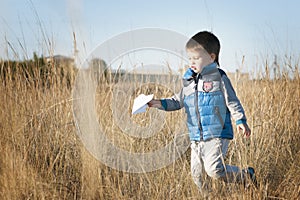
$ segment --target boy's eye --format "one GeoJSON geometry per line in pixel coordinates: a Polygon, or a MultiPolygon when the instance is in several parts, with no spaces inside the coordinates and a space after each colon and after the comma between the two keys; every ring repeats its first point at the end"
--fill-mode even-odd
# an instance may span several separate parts
{"type": "Polygon", "coordinates": [[[192,57],[194,58],[189,58],[187,59],[192,60],[193,59],[194,60],[198,60],[200,58],[198,57],[192,57]]]}

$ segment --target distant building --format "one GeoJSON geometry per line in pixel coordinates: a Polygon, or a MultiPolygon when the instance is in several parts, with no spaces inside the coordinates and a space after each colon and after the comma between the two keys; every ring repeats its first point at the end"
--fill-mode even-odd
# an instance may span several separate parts
{"type": "Polygon", "coordinates": [[[46,64],[47,63],[49,64],[54,63],[59,64],[74,65],[74,59],[66,56],[60,55],[55,55],[53,56],[45,57],[46,64]]]}
{"type": "Polygon", "coordinates": [[[178,72],[174,71],[166,66],[158,65],[147,65],[145,66],[141,66],[128,71],[120,70],[116,71],[112,70],[111,73],[112,76],[114,81],[118,81],[120,80],[128,82],[141,82],[145,83],[152,82],[157,82],[161,83],[168,82],[173,82],[178,80],[180,76],[178,72]]]}

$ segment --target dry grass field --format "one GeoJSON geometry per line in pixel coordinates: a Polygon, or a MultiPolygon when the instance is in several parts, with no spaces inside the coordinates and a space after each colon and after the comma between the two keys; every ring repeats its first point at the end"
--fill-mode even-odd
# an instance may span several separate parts
{"type": "MultiPolygon", "coordinates": [[[[1,104],[0,115],[0,199],[153,199],[201,199],[196,187],[192,181],[190,174],[189,149],[182,157],[172,164],[162,169],[147,173],[127,173],[110,168],[98,161],[86,151],[81,141],[77,136],[72,107],[74,100],[72,96],[72,90],[77,72],[72,67],[55,65],[49,65],[46,72],[41,73],[39,63],[31,63],[27,65],[17,65],[2,61],[0,65],[0,100],[1,104]]],[[[232,184],[226,185],[221,182],[213,181],[213,199],[300,199],[300,81],[298,63],[291,68],[295,71],[293,80],[283,73],[280,79],[273,80],[266,76],[258,80],[233,80],[236,91],[245,109],[252,131],[251,139],[247,140],[237,133],[230,145],[227,159],[228,163],[244,167],[248,165],[255,167],[260,187],[246,190],[241,186],[232,184]]],[[[108,83],[104,81],[100,83],[97,92],[102,99],[97,99],[97,110],[100,122],[106,123],[107,134],[112,138],[120,138],[115,142],[123,148],[133,147],[137,152],[142,148],[148,150],[154,149],[172,139],[172,130],[176,124],[183,116],[182,112],[167,113],[165,127],[157,136],[144,140],[123,136],[119,129],[115,128],[110,108],[111,94],[115,83],[108,83]]],[[[135,92],[157,92],[156,96],[170,95],[170,91],[161,91],[154,87],[135,92]]],[[[147,112],[140,120],[137,115],[131,118],[141,123],[150,123],[147,112]]]]}

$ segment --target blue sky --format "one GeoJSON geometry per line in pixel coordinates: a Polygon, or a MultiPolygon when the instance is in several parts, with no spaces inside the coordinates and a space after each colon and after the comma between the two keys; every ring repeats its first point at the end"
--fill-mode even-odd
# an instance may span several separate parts
{"type": "Polygon", "coordinates": [[[269,58],[271,62],[276,54],[281,59],[286,55],[291,56],[297,60],[300,54],[300,11],[300,2],[296,0],[280,0],[276,1],[258,0],[247,1],[239,0],[188,0],[184,1],[158,0],[147,1],[135,0],[26,0],[1,0],[0,15],[0,58],[14,58],[23,59],[32,57],[33,51],[46,56],[51,53],[69,56],[73,56],[73,31],[85,44],[85,51],[89,52],[105,41],[123,32],[140,28],[151,27],[173,30],[189,37],[201,30],[209,30],[218,36],[221,42],[220,64],[230,71],[240,68],[244,56],[243,70],[250,70],[255,65],[259,65],[269,58]]]}

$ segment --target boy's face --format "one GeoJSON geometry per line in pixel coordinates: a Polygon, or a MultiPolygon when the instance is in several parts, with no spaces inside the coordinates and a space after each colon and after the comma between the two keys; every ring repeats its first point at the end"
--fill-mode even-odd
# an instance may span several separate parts
{"type": "Polygon", "coordinates": [[[187,49],[187,53],[190,64],[190,68],[196,73],[200,73],[203,69],[206,66],[214,62],[214,59],[215,55],[214,54],[210,54],[204,49],[199,49],[199,48],[196,50],[187,49]]]}

